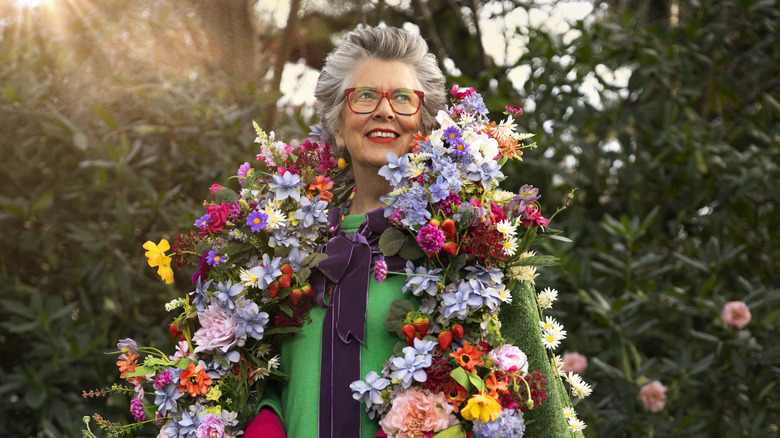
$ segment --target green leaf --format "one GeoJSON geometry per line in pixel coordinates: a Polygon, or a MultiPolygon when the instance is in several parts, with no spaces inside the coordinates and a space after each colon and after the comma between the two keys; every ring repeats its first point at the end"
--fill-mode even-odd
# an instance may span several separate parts
{"type": "Polygon", "coordinates": [[[154,369],[150,367],[143,366],[139,366],[134,371],[127,374],[127,377],[145,376],[155,371],[154,370],[154,369]]]}
{"type": "Polygon", "coordinates": [[[425,252],[420,249],[418,244],[416,240],[411,236],[407,236],[407,238],[398,254],[398,255],[406,260],[415,260],[425,256],[425,252]]]}
{"type": "Polygon", "coordinates": [[[456,274],[466,265],[467,259],[467,254],[463,253],[456,256],[450,255],[448,253],[448,256],[450,263],[449,269],[451,273],[456,274]]]}
{"type": "Polygon", "coordinates": [[[463,438],[467,436],[466,432],[460,424],[456,424],[458,425],[453,426],[442,431],[433,436],[435,438],[463,438]]]}
{"type": "Polygon", "coordinates": [[[406,240],[403,232],[394,227],[390,227],[383,232],[379,243],[380,249],[385,256],[390,257],[396,255],[402,248],[406,240]]]}
{"type": "Polygon", "coordinates": [[[466,373],[471,384],[479,391],[485,391],[486,389],[484,382],[477,374],[469,372],[466,373]]]}
{"type": "Polygon", "coordinates": [[[328,257],[327,254],[321,253],[312,253],[305,258],[302,262],[301,265],[309,268],[313,268],[328,257]]]}
{"type": "Polygon", "coordinates": [[[471,381],[468,374],[472,374],[467,372],[461,367],[457,367],[452,370],[450,374],[453,379],[459,384],[465,388],[467,392],[471,391],[472,385],[471,381]]]}
{"type": "Polygon", "coordinates": [[[234,190],[223,188],[219,190],[215,190],[214,194],[216,202],[222,203],[223,202],[233,203],[238,202],[238,195],[234,190]]]}
{"type": "Polygon", "coordinates": [[[36,410],[42,407],[47,397],[47,393],[44,387],[35,385],[27,392],[25,396],[25,400],[28,406],[33,409],[36,410]]]}
{"type": "Polygon", "coordinates": [[[391,333],[396,333],[399,337],[403,337],[401,330],[405,318],[408,313],[415,310],[414,304],[410,301],[406,299],[399,299],[392,302],[386,314],[385,325],[385,329],[391,333]]]}
{"type": "Polygon", "coordinates": [[[517,261],[518,262],[513,263],[514,266],[555,266],[560,264],[560,259],[556,257],[547,255],[540,256],[536,256],[526,257],[517,261]]]}

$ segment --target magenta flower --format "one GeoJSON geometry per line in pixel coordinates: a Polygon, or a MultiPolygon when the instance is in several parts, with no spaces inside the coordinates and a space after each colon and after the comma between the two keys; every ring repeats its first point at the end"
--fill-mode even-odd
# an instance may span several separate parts
{"type": "Polygon", "coordinates": [[[133,417],[138,421],[144,421],[145,415],[143,409],[143,404],[140,398],[132,398],[130,405],[130,411],[133,417]]]}
{"type": "Polygon", "coordinates": [[[443,232],[436,225],[428,224],[420,230],[417,236],[417,241],[421,249],[425,252],[431,253],[438,252],[445,244],[446,238],[443,232]]]}
{"type": "Polygon", "coordinates": [[[377,283],[381,283],[385,280],[387,272],[387,263],[383,260],[377,260],[374,264],[374,268],[373,272],[374,278],[377,283]]]}
{"type": "Polygon", "coordinates": [[[751,313],[747,305],[741,301],[729,301],[724,306],[721,315],[723,320],[726,324],[736,328],[743,329],[752,319],[751,313]]]}
{"type": "Polygon", "coordinates": [[[509,105],[505,107],[505,108],[508,113],[513,114],[517,116],[521,116],[523,114],[523,110],[519,107],[517,106],[509,105]]]}
{"type": "Polygon", "coordinates": [[[237,174],[239,183],[243,185],[244,179],[247,176],[248,172],[251,168],[251,166],[249,162],[244,162],[238,169],[237,174]]]}

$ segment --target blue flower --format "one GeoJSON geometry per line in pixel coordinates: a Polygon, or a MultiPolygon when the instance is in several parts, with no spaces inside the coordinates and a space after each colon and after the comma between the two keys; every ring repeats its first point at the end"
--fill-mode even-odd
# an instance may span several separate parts
{"type": "Polygon", "coordinates": [[[288,255],[285,260],[285,261],[291,265],[293,271],[297,271],[301,269],[301,264],[308,254],[306,251],[302,251],[297,247],[293,247],[288,255]]]}
{"type": "Polygon", "coordinates": [[[182,416],[178,423],[179,425],[179,437],[186,438],[197,438],[197,430],[201,423],[203,418],[202,418],[206,413],[203,406],[196,404],[189,406],[189,410],[182,412],[182,416]]]}
{"type": "Polygon", "coordinates": [[[218,301],[218,305],[231,312],[236,306],[236,301],[245,287],[240,283],[233,284],[229,281],[217,283],[215,297],[218,301]]]}
{"type": "Polygon", "coordinates": [[[441,200],[445,199],[449,196],[450,190],[450,186],[448,182],[443,179],[442,175],[439,175],[437,179],[436,183],[431,185],[430,188],[431,197],[433,202],[437,202],[441,200]]]}
{"type": "Polygon", "coordinates": [[[277,174],[273,175],[273,181],[268,185],[271,191],[275,192],[276,201],[281,201],[290,198],[300,202],[300,192],[297,188],[305,186],[298,175],[291,172],[286,172],[281,176],[277,174]]]}
{"type": "Polygon", "coordinates": [[[417,355],[415,349],[404,351],[404,357],[393,357],[391,361],[391,366],[394,370],[391,376],[394,379],[400,379],[404,389],[409,388],[413,379],[418,382],[425,382],[427,379],[427,375],[424,369],[426,363],[424,358],[417,355]]]}
{"type": "Polygon", "coordinates": [[[174,412],[178,409],[177,400],[185,393],[178,390],[178,378],[176,378],[163,388],[155,389],[155,398],[154,402],[160,412],[165,415],[169,412],[174,412]]]}
{"type": "Polygon", "coordinates": [[[273,247],[281,246],[290,247],[296,247],[299,245],[299,241],[297,237],[291,234],[289,234],[289,230],[275,229],[269,238],[269,245],[273,247]]]}
{"type": "Polygon", "coordinates": [[[442,305],[445,309],[444,313],[444,317],[448,319],[454,316],[461,320],[465,320],[471,310],[477,308],[483,304],[483,298],[474,291],[473,287],[479,284],[470,284],[470,282],[478,283],[472,279],[468,281],[463,281],[459,283],[456,291],[447,293],[443,295],[442,305]]]}
{"type": "Polygon", "coordinates": [[[280,268],[281,264],[281,258],[275,258],[271,259],[268,254],[263,254],[262,263],[258,268],[256,272],[258,277],[257,287],[261,289],[265,289],[274,281],[282,275],[280,268]]]}
{"type": "Polygon", "coordinates": [[[405,272],[407,275],[407,280],[402,289],[403,293],[411,291],[414,296],[420,296],[423,292],[431,296],[435,296],[438,291],[438,284],[443,278],[438,275],[443,269],[437,268],[429,270],[422,266],[416,268],[411,261],[407,261],[405,268],[405,272]]]}
{"type": "Polygon", "coordinates": [[[387,158],[388,164],[383,166],[379,171],[378,174],[388,180],[393,187],[398,188],[406,184],[407,175],[409,171],[409,161],[412,154],[405,154],[399,158],[394,152],[387,152],[386,156],[387,158]]]}
{"type": "Polygon", "coordinates": [[[327,212],[327,202],[320,200],[320,196],[318,194],[312,201],[304,197],[300,202],[301,208],[294,213],[294,217],[299,220],[303,227],[308,228],[315,224],[315,222],[322,223],[328,223],[327,212]]]}
{"type": "Polygon", "coordinates": [[[502,271],[496,268],[486,268],[478,265],[464,267],[468,272],[465,277],[467,279],[475,279],[480,281],[487,285],[499,283],[502,281],[504,275],[502,271]]]}
{"type": "Polygon", "coordinates": [[[236,337],[250,336],[258,340],[262,339],[264,335],[264,328],[270,319],[268,313],[259,311],[258,305],[252,301],[242,297],[237,303],[236,310],[232,318],[239,324],[236,330],[236,337]]]}
{"type": "Polygon", "coordinates": [[[431,217],[431,213],[427,210],[428,202],[425,190],[420,184],[414,183],[409,188],[404,190],[398,195],[382,197],[382,201],[389,202],[389,206],[385,210],[385,216],[388,217],[396,210],[400,210],[403,214],[401,222],[404,226],[411,228],[426,225],[431,217]]]}
{"type": "Polygon", "coordinates": [[[500,170],[496,161],[491,159],[492,160],[487,160],[480,165],[473,163],[469,164],[466,169],[468,172],[467,177],[469,180],[481,182],[483,188],[487,188],[493,179],[499,179],[504,177],[503,173],[500,170]]]}
{"type": "Polygon", "coordinates": [[[317,143],[319,142],[322,135],[322,126],[319,124],[315,124],[317,125],[310,126],[311,132],[310,130],[309,136],[306,140],[313,143],[317,143]]]}
{"type": "Polygon", "coordinates": [[[431,340],[427,340],[414,338],[413,346],[404,347],[402,351],[404,354],[413,353],[418,358],[422,359],[422,366],[426,368],[431,366],[432,362],[432,352],[438,343],[431,340]]]}
{"type": "Polygon", "coordinates": [[[379,374],[374,371],[370,371],[366,377],[366,381],[358,380],[350,384],[350,387],[353,391],[353,398],[356,400],[362,400],[366,403],[366,407],[369,408],[373,405],[379,405],[383,403],[383,400],[380,392],[390,385],[390,381],[379,376],[379,374]]]}
{"type": "Polygon", "coordinates": [[[491,422],[484,422],[478,419],[473,422],[473,431],[476,438],[523,438],[525,430],[525,426],[522,412],[511,409],[505,409],[501,411],[499,418],[491,422]]]}
{"type": "Polygon", "coordinates": [[[190,292],[189,295],[193,296],[192,302],[199,312],[202,312],[211,301],[211,297],[205,292],[212,286],[213,280],[208,280],[204,283],[201,283],[201,280],[199,276],[197,285],[195,290],[190,292]]]}
{"type": "Polygon", "coordinates": [[[217,266],[225,261],[227,257],[223,254],[219,254],[218,252],[214,250],[210,250],[207,255],[207,263],[211,266],[217,266]]]}
{"type": "Polygon", "coordinates": [[[267,214],[261,211],[253,211],[248,215],[246,225],[251,227],[252,232],[258,232],[262,230],[266,229],[268,216],[267,214]]]}

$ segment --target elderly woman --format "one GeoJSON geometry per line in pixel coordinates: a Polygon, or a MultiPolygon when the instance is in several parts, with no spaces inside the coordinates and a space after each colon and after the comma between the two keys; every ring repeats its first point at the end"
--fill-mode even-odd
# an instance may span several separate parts
{"type": "MultiPolygon", "coordinates": [[[[384,205],[380,198],[391,190],[389,182],[377,173],[387,162],[387,153],[392,152],[399,156],[409,152],[415,133],[429,131],[438,111],[445,108],[445,80],[436,60],[421,37],[396,28],[358,28],[328,56],[318,80],[315,93],[323,132],[322,140],[335,145],[351,164],[355,180],[355,191],[350,205],[342,209],[341,233],[356,233],[365,222],[388,225],[382,213],[384,205]]],[[[277,391],[269,391],[263,411],[247,428],[246,436],[280,436],[279,422],[271,411],[283,418],[287,437],[375,437],[380,426],[362,411],[360,403],[352,398],[349,384],[372,370],[380,370],[399,339],[384,328],[384,319],[390,304],[397,299],[406,298],[401,291],[405,277],[392,276],[380,284],[369,278],[370,254],[358,264],[348,266],[347,270],[364,270],[358,273],[357,285],[349,282],[310,312],[311,323],[304,326],[303,331],[283,341],[281,347],[281,369],[288,377],[289,383],[277,391]]]]}
{"type": "MultiPolygon", "coordinates": [[[[430,132],[438,111],[445,108],[444,76],[422,37],[394,28],[358,28],[327,57],[315,90],[321,120],[323,140],[336,146],[348,159],[354,172],[355,190],[350,205],[331,211],[334,237],[323,250],[330,256],[320,266],[319,289],[323,291],[326,280],[335,284],[331,295],[319,293],[316,307],[310,313],[311,322],[303,327],[303,331],[283,340],[281,344],[281,369],[288,377],[288,383],[267,391],[260,413],[246,428],[247,437],[315,437],[375,437],[380,429],[376,419],[370,419],[353,397],[349,384],[372,371],[381,370],[399,338],[383,326],[389,306],[397,299],[410,298],[401,292],[406,276],[391,276],[379,284],[370,276],[371,259],[378,254],[378,237],[391,224],[384,218],[382,197],[390,191],[390,184],[378,171],[388,163],[387,154],[391,152],[399,156],[409,152],[416,132],[430,132]]],[[[548,394],[547,407],[535,409],[536,424],[529,428],[527,437],[556,437],[568,432],[561,407],[562,387],[555,386],[548,394]]],[[[530,331],[539,321],[537,314],[527,315],[510,312],[502,317],[505,329],[530,331]]],[[[532,349],[538,353],[535,365],[547,375],[553,374],[541,341],[537,339],[532,349]]]]}

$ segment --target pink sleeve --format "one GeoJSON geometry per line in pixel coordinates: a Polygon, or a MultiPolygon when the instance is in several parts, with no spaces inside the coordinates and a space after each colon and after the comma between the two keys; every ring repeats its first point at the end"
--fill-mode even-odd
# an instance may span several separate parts
{"type": "Polygon", "coordinates": [[[245,438],[287,438],[280,419],[271,409],[261,409],[260,413],[246,426],[243,436],[245,438]]]}

